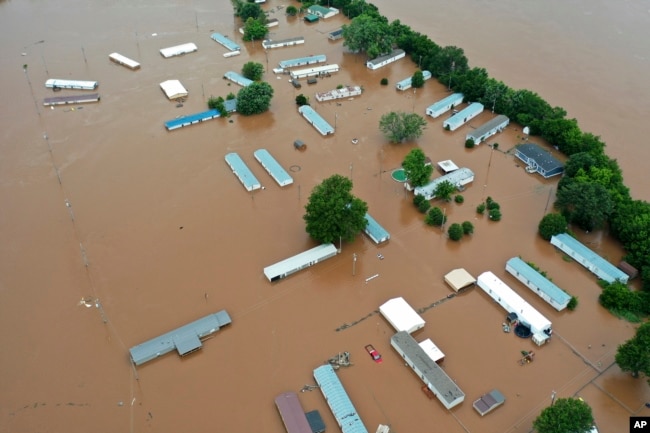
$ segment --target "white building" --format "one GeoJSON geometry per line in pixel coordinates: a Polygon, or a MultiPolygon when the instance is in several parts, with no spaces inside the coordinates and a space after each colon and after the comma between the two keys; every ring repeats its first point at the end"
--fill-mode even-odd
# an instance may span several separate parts
{"type": "Polygon", "coordinates": [[[430,106],[425,110],[426,114],[434,118],[436,118],[448,111],[459,105],[463,102],[464,96],[462,93],[455,93],[438,101],[430,106]]]}
{"type": "Polygon", "coordinates": [[[326,92],[316,93],[315,98],[320,102],[338,99],[350,98],[356,96],[361,95],[363,90],[360,86],[346,86],[326,92]]]}
{"type": "Polygon", "coordinates": [[[515,277],[533,292],[543,299],[559,312],[567,307],[571,299],[571,296],[545,277],[531,266],[518,257],[513,257],[506,262],[506,271],[515,277]]]}
{"type": "Polygon", "coordinates": [[[45,87],[55,89],[71,89],[88,90],[92,90],[96,89],[98,85],[97,81],[68,80],[64,79],[48,79],[45,83],[45,87]]]}
{"type": "Polygon", "coordinates": [[[540,346],[550,339],[552,332],[552,325],[550,321],[529,304],[501,280],[491,272],[487,271],[478,276],[477,285],[509,313],[515,313],[520,323],[530,328],[533,335],[533,341],[540,346]]]}
{"type": "Polygon", "coordinates": [[[423,196],[428,200],[435,198],[435,192],[438,186],[442,182],[447,181],[451,183],[459,189],[463,189],[464,185],[473,182],[474,178],[474,173],[468,168],[459,168],[459,169],[434,179],[428,184],[424,186],[414,188],[414,194],[423,196]]]}
{"type": "Polygon", "coordinates": [[[450,131],[454,131],[460,127],[483,112],[484,107],[481,103],[474,102],[465,108],[444,121],[443,124],[443,128],[450,131]]]}
{"type": "Polygon", "coordinates": [[[494,118],[470,132],[466,136],[466,141],[471,139],[476,146],[490,137],[504,130],[508,126],[509,122],[509,118],[504,115],[499,115],[494,118]]]}
{"type": "Polygon", "coordinates": [[[184,87],[179,80],[167,80],[167,81],[160,83],[160,87],[168,98],[172,100],[188,96],[188,91],[184,87]]]}
{"type": "Polygon", "coordinates": [[[160,49],[160,53],[164,58],[168,58],[194,52],[198,50],[198,47],[193,43],[187,43],[171,47],[160,49]]]}
{"type": "Polygon", "coordinates": [[[391,299],[380,306],[379,310],[382,315],[393,327],[397,332],[401,331],[405,331],[410,334],[424,327],[425,321],[417,313],[402,297],[401,297],[391,299]]]}
{"type": "Polygon", "coordinates": [[[285,278],[290,275],[327,259],[335,256],[339,250],[332,244],[323,244],[264,268],[264,273],[268,280],[272,282],[285,278]]]}
{"type": "Polygon", "coordinates": [[[395,49],[390,53],[386,55],[377,57],[377,58],[367,61],[366,65],[370,70],[375,70],[394,62],[405,57],[405,51],[401,49],[395,49]]]}
{"type": "Polygon", "coordinates": [[[295,70],[290,72],[291,78],[298,79],[307,77],[318,76],[327,76],[331,74],[339,71],[339,64],[331,64],[317,67],[295,70]]]}
{"type": "Polygon", "coordinates": [[[129,58],[118,53],[109,53],[109,59],[115,63],[122,65],[130,69],[135,70],[139,69],[141,65],[137,62],[129,58]]]}
{"type": "MultiPolygon", "coordinates": [[[[396,89],[399,90],[403,91],[408,89],[412,87],[412,76],[400,81],[396,84],[396,89]]],[[[426,70],[422,72],[424,80],[424,81],[429,80],[432,76],[431,72],[426,70]]]]}

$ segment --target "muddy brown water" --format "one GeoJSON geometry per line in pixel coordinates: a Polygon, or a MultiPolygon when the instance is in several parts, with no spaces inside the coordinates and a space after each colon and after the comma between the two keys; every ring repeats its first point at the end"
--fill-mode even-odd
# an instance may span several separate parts
{"type": "MultiPolygon", "coordinates": [[[[329,42],[325,35],[345,22],[340,17],[312,25],[285,18],[274,1],[266,6],[281,21],[272,38],[305,36],[305,46],[264,51],[256,44],[244,44],[242,56],[223,59],[225,49],[208,38],[216,30],[240,41],[229,4],[206,1],[91,5],[71,0],[56,5],[11,1],[0,2],[3,37],[0,65],[4,79],[2,121],[0,306],[3,344],[0,402],[0,430],[9,432],[86,431],[170,432],[188,429],[199,432],[282,432],[284,428],[272,401],[277,394],[313,383],[312,370],[340,351],[350,351],[354,366],[340,370],[340,378],[370,432],[383,422],[398,432],[527,432],[554,390],[561,397],[579,395],[590,403],[602,432],[621,431],[631,414],[648,414],[642,403],[650,399],[647,384],[625,375],[613,363],[617,345],[634,334],[634,326],[615,318],[597,305],[599,289],[593,277],[536,236],[537,221],[550,209],[558,182],[527,174],[509,151],[523,138],[518,124],[491,140],[500,146],[464,149],[464,133],[492,117],[487,111],[456,133],[443,132],[440,119],[431,119],[419,144],[433,161],[449,159],[476,172],[475,180],[464,192],[464,204],[442,204],[450,222],[472,221],[476,233],[458,243],[449,242],[439,229],[425,227],[403,187],[389,177],[415,143],[391,145],[376,128],[382,113],[399,110],[419,112],[448,93],[446,87],[429,81],[421,91],[396,92],[393,85],[416,69],[407,59],[375,72],[366,69],[363,57],[343,53],[341,42],[329,42]],[[446,353],[444,368],[466,394],[466,401],[449,412],[421,392],[421,383],[390,347],[391,326],[375,312],[382,302],[401,295],[415,308],[425,308],[451,294],[442,276],[458,266],[476,275],[491,269],[554,322],[555,337],[541,349],[500,330],[505,312],[476,288],[421,313],[428,324],[414,335],[418,341],[429,337],[446,353]],[[355,194],[368,202],[370,212],[391,234],[391,241],[378,247],[363,235],[342,246],[342,254],[275,284],[269,284],[261,269],[315,245],[305,232],[302,214],[312,187],[336,172],[353,178],[355,194]],[[342,71],[296,91],[284,76],[266,75],[276,92],[270,112],[260,116],[217,120],[171,132],[164,130],[163,121],[204,110],[206,98],[239,90],[221,78],[226,70],[238,71],[250,59],[273,67],[279,60],[322,53],[342,71]],[[202,350],[182,360],[173,353],[136,369],[129,363],[128,348],[223,308],[231,314],[234,323],[205,342],[202,350]],[[503,272],[506,259],[518,255],[537,264],[561,287],[580,298],[577,311],[557,313],[503,272]],[[53,94],[42,86],[47,78],[98,79],[101,103],[48,109],[41,100],[53,94]],[[335,136],[323,138],[297,114],[294,101],[299,92],[309,96],[318,112],[337,128],[335,136]],[[251,152],[263,146],[294,176],[295,184],[280,189],[255,161],[251,152]],[[227,152],[238,152],[266,189],[247,193],[223,161],[227,152]],[[313,93],[334,89],[339,84],[363,85],[364,94],[351,100],[318,104],[313,93]],[[482,419],[471,407],[471,402],[494,387],[508,398],[505,405],[482,419]],[[161,94],[159,82],[179,78],[191,94],[180,109],[161,94]],[[474,208],[489,195],[501,204],[504,219],[496,224],[476,215],[474,208]],[[186,42],[197,43],[198,53],[163,60],[158,49],[186,42]],[[142,69],[135,72],[108,62],[108,54],[115,51],[142,62],[142,69]],[[362,348],[370,342],[384,355],[383,364],[375,365],[362,348]],[[520,351],[534,349],[537,355],[533,364],[518,366],[520,351]],[[291,143],[298,137],[308,143],[306,152],[295,151],[291,143]],[[99,300],[99,309],[78,304],[82,298],[99,300]],[[385,76],[391,85],[378,85],[385,76]]],[[[581,239],[614,263],[623,253],[603,232],[581,234],[581,239]]],[[[331,432],[338,428],[319,391],[299,393],[305,410],[318,409],[331,432]]],[[[643,191],[642,177],[628,176],[637,160],[621,161],[633,191],[643,191]]],[[[402,21],[413,26],[424,25],[425,16],[406,13],[402,21]]],[[[474,60],[476,47],[467,40],[468,56],[474,60]]],[[[590,97],[589,85],[572,88],[590,97]]],[[[601,135],[616,134],[615,128],[604,128],[601,135]]],[[[587,112],[585,123],[599,121],[587,112]]]]}

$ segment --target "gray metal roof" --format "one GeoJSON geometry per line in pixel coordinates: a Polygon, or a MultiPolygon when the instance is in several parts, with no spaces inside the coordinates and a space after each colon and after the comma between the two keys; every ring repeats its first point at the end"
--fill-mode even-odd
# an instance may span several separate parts
{"type": "Polygon", "coordinates": [[[181,356],[188,354],[201,348],[202,346],[201,339],[216,332],[222,327],[231,323],[231,318],[224,309],[216,313],[211,314],[184,326],[155,338],[135,346],[129,349],[132,362],[138,366],[159,357],[176,349],[181,356]]]}
{"type": "Polygon", "coordinates": [[[563,164],[559,160],[554,157],[547,151],[543,149],[536,144],[532,143],[518,144],[516,150],[527,157],[534,160],[537,165],[541,167],[547,172],[563,167],[563,164]]]}
{"type": "Polygon", "coordinates": [[[509,118],[504,115],[498,115],[492,119],[467,134],[467,139],[472,138],[475,142],[482,140],[483,136],[492,132],[493,130],[503,128],[509,124],[509,118]]]}
{"type": "Polygon", "coordinates": [[[400,348],[400,349],[408,359],[424,376],[422,379],[432,390],[443,403],[447,407],[452,407],[464,400],[465,395],[462,391],[440,366],[433,361],[411,335],[405,331],[400,331],[391,337],[391,344],[400,348]]]}

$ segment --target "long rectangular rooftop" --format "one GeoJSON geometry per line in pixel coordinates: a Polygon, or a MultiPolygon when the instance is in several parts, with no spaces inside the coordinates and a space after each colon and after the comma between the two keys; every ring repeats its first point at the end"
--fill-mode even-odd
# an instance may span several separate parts
{"type": "Polygon", "coordinates": [[[333,127],[312,108],[308,105],[302,105],[298,110],[308,122],[318,130],[322,135],[326,135],[333,134],[335,131],[333,127]]]}
{"type": "Polygon", "coordinates": [[[327,364],[317,368],[313,372],[314,377],[333,414],[343,433],[368,433],[368,432],[354,406],[334,370],[331,365],[327,364]]]}
{"type": "Polygon", "coordinates": [[[279,62],[279,66],[284,69],[306,65],[312,64],[323,63],[327,61],[326,55],[315,55],[297,58],[285,60],[279,62]]]}
{"type": "Polygon", "coordinates": [[[220,44],[226,48],[231,51],[236,51],[240,50],[240,46],[236,43],[230,39],[226,37],[226,36],[219,33],[212,33],[210,37],[216,42],[220,44]]]}
{"type": "Polygon", "coordinates": [[[248,191],[252,191],[261,188],[261,184],[241,158],[237,153],[230,153],[225,155],[225,160],[233,172],[248,191]]]}
{"type": "Polygon", "coordinates": [[[274,180],[281,186],[285,186],[293,183],[293,179],[266,149],[258,149],[253,153],[256,159],[265,169],[274,180]]]}

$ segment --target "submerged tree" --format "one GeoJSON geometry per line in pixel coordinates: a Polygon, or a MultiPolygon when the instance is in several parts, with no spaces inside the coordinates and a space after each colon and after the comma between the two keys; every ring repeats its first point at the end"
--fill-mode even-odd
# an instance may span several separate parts
{"type": "Polygon", "coordinates": [[[533,426],[538,433],[587,433],[592,429],[594,420],[593,417],[591,407],[581,399],[571,398],[559,398],[550,406],[544,409],[538,417],[533,422],[533,426]]]}
{"type": "Polygon", "coordinates": [[[394,38],[386,19],[372,16],[367,14],[363,14],[353,19],[349,25],[343,25],[343,31],[344,45],[354,52],[366,52],[369,58],[374,58],[380,55],[391,52],[394,42],[394,38]]]}
{"type": "Polygon", "coordinates": [[[259,81],[262,77],[264,72],[264,68],[263,64],[256,62],[249,61],[243,65],[242,70],[242,75],[247,78],[254,81],[259,81]]]}
{"type": "Polygon", "coordinates": [[[617,353],[615,359],[616,363],[623,371],[627,371],[631,373],[633,377],[639,377],[640,373],[644,374],[650,383],[650,322],[646,322],[638,328],[635,336],[618,347],[617,353]]]}
{"type": "Polygon", "coordinates": [[[367,222],[365,218],[368,207],[364,201],[352,195],[352,181],[348,178],[337,174],[326,179],[314,188],[305,207],[306,212],[303,218],[306,223],[306,230],[309,235],[316,240],[323,243],[330,243],[341,240],[352,241],[358,233],[365,229],[367,222]]]}
{"type": "Polygon", "coordinates": [[[267,82],[253,82],[253,83],[241,89],[238,94],[237,99],[237,112],[244,115],[248,115],[259,114],[268,110],[274,91],[272,87],[267,82]]]}
{"type": "Polygon", "coordinates": [[[407,154],[402,163],[406,178],[407,178],[410,185],[414,187],[424,186],[428,183],[433,170],[431,163],[427,164],[426,157],[421,148],[414,148],[407,154]]]}
{"type": "Polygon", "coordinates": [[[423,117],[415,113],[395,112],[390,112],[381,116],[379,128],[390,142],[396,143],[413,140],[422,136],[423,130],[427,123],[423,117]]]}

